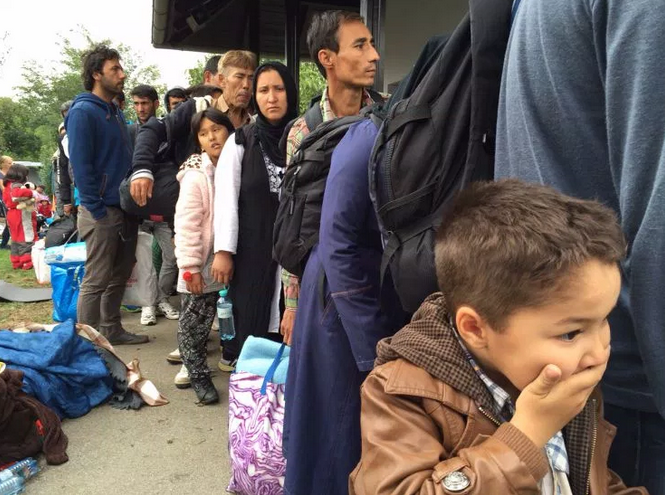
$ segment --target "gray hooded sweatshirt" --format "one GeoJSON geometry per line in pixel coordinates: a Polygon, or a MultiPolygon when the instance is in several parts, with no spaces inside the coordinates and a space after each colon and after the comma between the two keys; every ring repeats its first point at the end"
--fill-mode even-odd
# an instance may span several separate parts
{"type": "Polygon", "coordinates": [[[628,256],[623,264],[623,286],[618,305],[610,318],[612,337],[612,356],[603,382],[605,401],[626,408],[665,414],[665,83],[663,67],[665,40],[665,7],[645,0],[522,0],[514,22],[504,70],[499,112],[496,164],[496,177],[515,177],[550,185],[567,194],[588,199],[597,199],[616,210],[629,244],[628,256]]]}

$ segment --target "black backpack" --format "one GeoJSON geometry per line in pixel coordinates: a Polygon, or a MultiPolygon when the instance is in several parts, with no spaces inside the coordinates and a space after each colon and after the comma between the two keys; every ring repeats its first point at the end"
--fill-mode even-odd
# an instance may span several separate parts
{"type": "Polygon", "coordinates": [[[413,313],[428,295],[438,290],[433,252],[435,232],[452,197],[472,181],[493,179],[497,110],[504,57],[510,30],[512,0],[470,0],[468,13],[445,43],[436,60],[409,97],[395,104],[389,111],[379,132],[370,161],[370,195],[376,210],[385,245],[382,263],[382,279],[388,269],[404,309],[413,313]]]}
{"type": "MultiPolygon", "coordinates": [[[[129,214],[145,220],[162,221],[171,221],[175,214],[175,209],[180,189],[180,185],[177,179],[177,174],[182,163],[195,151],[194,142],[194,137],[190,134],[177,139],[173,137],[173,122],[167,118],[162,120],[166,130],[166,141],[160,144],[156,157],[156,161],[153,173],[153,185],[152,196],[143,207],[139,207],[130,194],[132,169],[128,170],[128,174],[122,181],[119,189],[121,209],[129,214]]],[[[187,118],[188,123],[195,113],[210,106],[210,100],[196,97],[192,115],[187,118]]],[[[128,131],[133,149],[138,131],[138,125],[128,126],[128,131]]]]}
{"type": "MultiPolygon", "coordinates": [[[[135,202],[130,193],[133,169],[129,170],[127,176],[122,180],[119,188],[120,202],[121,209],[129,214],[145,220],[166,221],[173,219],[175,212],[175,208],[179,194],[180,185],[177,179],[177,174],[179,167],[174,156],[173,147],[169,145],[171,132],[167,120],[165,125],[168,138],[166,142],[160,144],[157,154],[157,161],[154,167],[152,196],[142,208],[135,202]]],[[[136,137],[135,133],[132,137],[132,132],[138,132],[138,126],[128,126],[128,130],[133,147],[136,137]]]]}
{"type": "Polygon", "coordinates": [[[47,231],[45,238],[45,248],[48,248],[65,244],[74,238],[77,233],[77,228],[76,217],[72,215],[64,216],[52,222],[47,231]]]}
{"type": "Polygon", "coordinates": [[[322,204],[325,186],[331,163],[332,153],[352,125],[367,118],[379,119],[380,103],[363,108],[359,115],[338,118],[322,123],[321,113],[318,105],[314,105],[306,112],[305,117],[309,129],[315,129],[304,138],[289,164],[281,186],[280,202],[273,232],[273,258],[284,268],[292,274],[302,277],[309,253],[314,245],[318,243],[322,204]]]}

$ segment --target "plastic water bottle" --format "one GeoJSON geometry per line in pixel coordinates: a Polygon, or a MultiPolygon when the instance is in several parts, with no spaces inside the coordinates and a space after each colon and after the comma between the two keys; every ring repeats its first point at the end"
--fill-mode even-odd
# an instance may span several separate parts
{"type": "Polygon", "coordinates": [[[21,477],[24,481],[30,479],[39,472],[38,462],[33,457],[29,457],[21,461],[9,465],[4,470],[0,471],[0,481],[3,481],[12,477],[13,476],[21,477]]]}
{"type": "Polygon", "coordinates": [[[225,288],[219,291],[220,296],[217,302],[217,315],[219,322],[219,330],[221,341],[227,341],[233,339],[236,335],[235,330],[232,304],[228,296],[228,288],[225,288]]]}
{"type": "Polygon", "coordinates": [[[10,478],[0,482],[0,495],[16,495],[22,493],[24,490],[24,480],[19,476],[11,476],[10,478]]]}

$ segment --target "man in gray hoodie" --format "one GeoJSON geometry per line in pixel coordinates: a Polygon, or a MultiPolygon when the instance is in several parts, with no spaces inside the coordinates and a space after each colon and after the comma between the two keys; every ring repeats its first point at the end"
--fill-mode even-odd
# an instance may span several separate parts
{"type": "Polygon", "coordinates": [[[662,81],[662,53],[665,42],[665,9],[655,3],[638,0],[522,0],[516,13],[504,68],[497,134],[496,177],[515,177],[551,185],[565,193],[587,199],[598,199],[616,210],[630,247],[623,265],[623,284],[619,302],[609,321],[612,333],[611,356],[603,382],[606,418],[619,428],[608,463],[629,485],[645,485],[651,493],[665,494],[665,305],[661,299],[665,290],[665,263],[661,262],[665,247],[665,92],[662,81]]]}

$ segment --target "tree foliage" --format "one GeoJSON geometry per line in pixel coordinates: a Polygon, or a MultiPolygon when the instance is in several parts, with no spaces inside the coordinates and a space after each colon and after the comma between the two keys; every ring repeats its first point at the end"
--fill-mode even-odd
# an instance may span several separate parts
{"type": "Polygon", "coordinates": [[[0,36],[0,76],[2,73],[3,67],[11,51],[11,48],[8,42],[9,34],[6,30],[0,36]]]}
{"type": "Polygon", "coordinates": [[[301,62],[300,67],[299,90],[299,108],[300,114],[305,113],[313,97],[320,95],[324,91],[326,83],[315,64],[312,62],[301,62]]]}
{"type": "MultiPolygon", "coordinates": [[[[104,42],[120,51],[122,64],[126,74],[125,89],[127,100],[125,114],[128,119],[135,120],[135,114],[128,94],[136,84],[149,84],[155,87],[160,95],[167,91],[165,86],[157,83],[160,77],[159,69],[154,65],[145,64],[141,56],[125,44],[114,44],[108,40],[95,40],[85,28],[79,28],[78,34],[82,35],[83,43],[76,46],[71,38],[62,36],[60,43],[60,58],[53,68],[35,60],[26,61],[22,69],[22,83],[18,88],[18,98],[0,98],[0,154],[10,155],[16,160],[38,161],[44,164],[43,178],[50,176],[51,158],[56,149],[58,127],[62,121],[60,110],[62,103],[73,98],[84,90],[81,77],[82,54],[94,45],[104,42]]],[[[313,97],[320,94],[325,87],[325,81],[320,75],[315,65],[310,62],[302,62],[300,68],[300,85],[299,89],[300,113],[305,111],[313,97]]],[[[193,67],[186,71],[190,85],[198,84],[202,81],[205,63],[214,54],[207,54],[193,67]]],[[[0,70],[8,49],[0,48],[0,70]]],[[[0,33],[0,42],[7,35],[0,33]]],[[[43,180],[48,186],[51,181],[43,180]]]]}
{"type": "Polygon", "coordinates": [[[197,62],[196,66],[187,70],[186,72],[188,80],[188,85],[192,86],[200,84],[203,82],[203,77],[205,70],[205,66],[207,62],[210,58],[220,54],[212,54],[207,54],[197,62]]]}
{"type": "Polygon", "coordinates": [[[0,121],[0,154],[9,154],[25,160],[34,161],[38,161],[41,142],[37,135],[31,132],[26,132],[32,120],[29,107],[10,98],[2,97],[0,100],[0,121]]]}
{"type": "MultiPolygon", "coordinates": [[[[104,43],[117,49],[121,56],[121,62],[126,73],[125,90],[128,99],[125,114],[128,119],[135,120],[135,114],[128,95],[133,87],[138,84],[149,84],[155,86],[159,94],[165,92],[165,85],[156,84],[160,77],[159,69],[154,65],[146,65],[141,56],[133,51],[129,46],[122,44],[117,45],[108,40],[94,40],[85,29],[81,27],[80,32],[85,42],[82,47],[75,46],[70,38],[62,37],[60,44],[61,51],[59,59],[53,69],[33,60],[25,62],[22,69],[23,83],[18,88],[18,99],[0,98],[0,154],[10,155],[16,160],[40,161],[44,164],[43,177],[49,177],[52,156],[57,147],[57,137],[58,127],[62,120],[59,107],[66,101],[73,99],[76,95],[84,91],[81,75],[82,57],[85,52],[96,44],[104,43]]],[[[44,181],[48,186],[51,181],[44,181]]]]}

